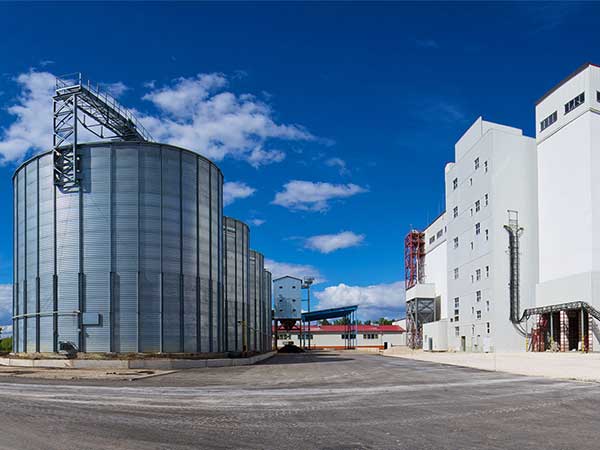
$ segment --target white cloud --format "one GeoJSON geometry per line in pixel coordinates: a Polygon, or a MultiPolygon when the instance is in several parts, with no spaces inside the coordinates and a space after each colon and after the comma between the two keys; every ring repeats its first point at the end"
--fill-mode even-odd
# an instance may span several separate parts
{"type": "Polygon", "coordinates": [[[350,171],[347,167],[347,165],[345,161],[340,158],[336,157],[326,159],[325,164],[330,167],[337,167],[340,174],[341,175],[349,175],[350,171]]]}
{"type": "Polygon", "coordinates": [[[389,284],[382,284],[366,286],[351,286],[341,283],[335,286],[327,287],[322,291],[313,293],[319,302],[319,308],[323,309],[354,305],[359,305],[358,314],[360,318],[374,320],[381,317],[392,318],[399,318],[404,316],[405,306],[405,289],[404,281],[399,281],[389,284]]]}
{"type": "Polygon", "coordinates": [[[21,91],[16,103],[8,108],[8,112],[15,117],[15,121],[7,128],[0,131],[0,163],[11,162],[22,160],[30,151],[40,151],[50,148],[52,141],[52,99],[55,87],[55,77],[47,72],[31,72],[19,75],[15,81],[20,85],[21,91]]]}
{"type": "Polygon", "coordinates": [[[306,248],[312,249],[327,254],[337,250],[357,246],[363,242],[365,237],[364,235],[360,235],[350,231],[342,231],[342,232],[335,234],[316,235],[308,238],[305,243],[306,248]]]}
{"type": "MultiPolygon", "coordinates": [[[[179,78],[167,86],[157,87],[154,82],[144,84],[149,91],[143,98],[153,104],[156,109],[155,114],[144,114],[134,111],[144,125],[157,141],[182,146],[198,152],[218,162],[227,156],[246,161],[255,167],[282,161],[286,154],[280,149],[268,148],[271,141],[312,141],[317,139],[299,125],[276,123],[274,113],[269,105],[248,94],[236,94],[225,90],[229,80],[222,74],[212,73],[189,78],[179,78]]],[[[6,129],[0,129],[0,163],[20,161],[32,152],[49,149],[52,143],[52,99],[55,87],[55,76],[48,72],[31,71],[18,76],[14,81],[19,85],[20,93],[13,105],[8,107],[8,111],[15,119],[6,129]]],[[[121,82],[99,84],[107,91],[117,98],[129,89],[121,82]]],[[[80,129],[80,141],[97,139],[80,129]]]]}
{"type": "Polygon", "coordinates": [[[144,116],[140,120],[153,136],[160,141],[192,149],[208,157],[218,161],[228,156],[247,161],[255,167],[284,160],[285,154],[280,150],[264,149],[268,140],[315,140],[313,136],[300,126],[275,123],[271,107],[250,94],[236,94],[225,90],[229,80],[221,73],[198,74],[191,78],[179,78],[167,86],[151,90],[144,98],[156,106],[159,113],[158,117],[144,116]]]}
{"type": "Polygon", "coordinates": [[[100,86],[101,91],[103,90],[111,95],[116,98],[118,98],[122,95],[129,89],[124,83],[120,82],[113,83],[101,83],[100,86]]]}
{"type": "Polygon", "coordinates": [[[225,182],[223,185],[223,200],[224,206],[228,205],[234,202],[235,200],[250,197],[257,190],[242,182],[233,181],[235,182],[225,182]]]}
{"type": "Polygon", "coordinates": [[[350,197],[360,193],[367,192],[367,189],[352,183],[348,184],[334,184],[323,182],[313,182],[297,180],[293,180],[283,185],[283,191],[277,193],[272,203],[278,205],[291,209],[314,211],[323,211],[328,209],[330,200],[350,197]]]}
{"type": "Polygon", "coordinates": [[[271,272],[274,279],[289,275],[302,279],[306,277],[315,277],[315,284],[321,283],[325,281],[325,279],[318,269],[313,266],[305,264],[299,264],[280,262],[265,258],[265,268],[271,272]]]}
{"type": "Polygon", "coordinates": [[[5,327],[1,324],[7,324],[12,323],[12,284],[0,284],[0,326],[5,327]]]}
{"type": "Polygon", "coordinates": [[[255,218],[250,220],[249,223],[257,227],[263,225],[266,221],[262,219],[255,218]]]}

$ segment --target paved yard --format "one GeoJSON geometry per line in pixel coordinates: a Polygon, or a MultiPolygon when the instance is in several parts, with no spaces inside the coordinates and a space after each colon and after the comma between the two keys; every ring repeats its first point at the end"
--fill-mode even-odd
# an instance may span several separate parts
{"type": "Polygon", "coordinates": [[[424,352],[420,350],[411,350],[404,347],[394,347],[385,351],[386,356],[391,356],[415,359],[415,360],[462,366],[485,370],[499,371],[522,375],[535,376],[540,376],[558,379],[600,382],[600,353],[589,353],[573,352],[563,353],[541,352],[495,353],[447,352],[424,352]]]}
{"type": "Polygon", "coordinates": [[[133,381],[47,380],[0,377],[0,449],[197,449],[212,448],[303,449],[590,449],[598,449],[600,413],[600,384],[533,378],[405,359],[353,353],[320,352],[307,355],[281,355],[256,366],[182,371],[158,377],[133,381]]]}

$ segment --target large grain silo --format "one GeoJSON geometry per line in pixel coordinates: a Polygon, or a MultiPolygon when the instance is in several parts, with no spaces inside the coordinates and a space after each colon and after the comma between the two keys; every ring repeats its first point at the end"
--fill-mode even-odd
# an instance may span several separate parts
{"type": "Polygon", "coordinates": [[[269,351],[273,348],[272,341],[272,276],[271,272],[265,269],[264,272],[264,297],[263,301],[265,306],[263,317],[264,324],[263,329],[263,351],[269,351]]]}
{"type": "Polygon", "coordinates": [[[39,154],[21,165],[14,174],[14,345],[17,352],[51,352],[59,350],[59,343],[66,342],[85,352],[218,352],[224,350],[223,328],[223,274],[222,173],[212,162],[194,152],[173,146],[146,142],[114,142],[76,145],[78,183],[73,190],[56,182],[57,149],[39,154]]]}
{"type": "Polygon", "coordinates": [[[264,255],[254,250],[250,250],[250,261],[249,272],[250,294],[248,327],[249,335],[249,350],[254,351],[260,351],[262,346],[260,337],[263,331],[261,328],[262,325],[260,320],[264,306],[264,255]]]}
{"type": "Polygon", "coordinates": [[[249,226],[240,221],[229,217],[224,217],[224,291],[225,327],[226,331],[225,338],[225,347],[227,351],[236,352],[243,351],[247,343],[246,337],[242,336],[245,329],[249,304],[249,266],[250,262],[249,243],[249,226]]]}

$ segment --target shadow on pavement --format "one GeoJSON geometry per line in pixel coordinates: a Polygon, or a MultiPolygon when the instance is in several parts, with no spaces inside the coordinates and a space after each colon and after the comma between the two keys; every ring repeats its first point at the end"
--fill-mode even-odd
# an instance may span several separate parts
{"type": "Polygon", "coordinates": [[[316,352],[312,351],[298,354],[277,354],[273,357],[259,363],[256,365],[283,365],[294,364],[317,363],[334,363],[352,361],[354,358],[346,357],[338,353],[322,352],[316,352]]]}

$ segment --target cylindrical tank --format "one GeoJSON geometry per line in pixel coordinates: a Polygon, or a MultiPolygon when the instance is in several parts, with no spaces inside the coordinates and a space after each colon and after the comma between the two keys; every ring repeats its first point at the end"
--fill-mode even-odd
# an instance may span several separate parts
{"type": "Polygon", "coordinates": [[[249,333],[249,351],[261,351],[262,347],[260,337],[263,333],[261,319],[263,313],[264,305],[264,255],[254,250],[250,250],[250,261],[249,272],[250,294],[249,317],[248,323],[249,333]]]}
{"type": "Polygon", "coordinates": [[[225,350],[233,352],[241,352],[247,344],[243,334],[246,324],[246,316],[249,303],[249,226],[238,220],[228,217],[224,217],[224,304],[225,312],[224,316],[225,320],[224,329],[227,330],[225,336],[225,350]]]}
{"type": "Polygon", "coordinates": [[[264,320],[264,344],[263,352],[271,351],[272,347],[272,276],[271,272],[265,269],[264,272],[264,303],[265,307],[263,320],[264,320]]]}
{"type": "Polygon", "coordinates": [[[20,352],[57,352],[61,342],[71,343],[83,352],[217,352],[223,350],[222,314],[223,260],[222,190],[223,176],[218,167],[197,153],[173,146],[146,142],[104,142],[78,145],[80,161],[80,185],[68,192],[55,187],[53,181],[53,152],[42,153],[22,164],[13,175],[14,199],[14,350],[20,352]]]}

